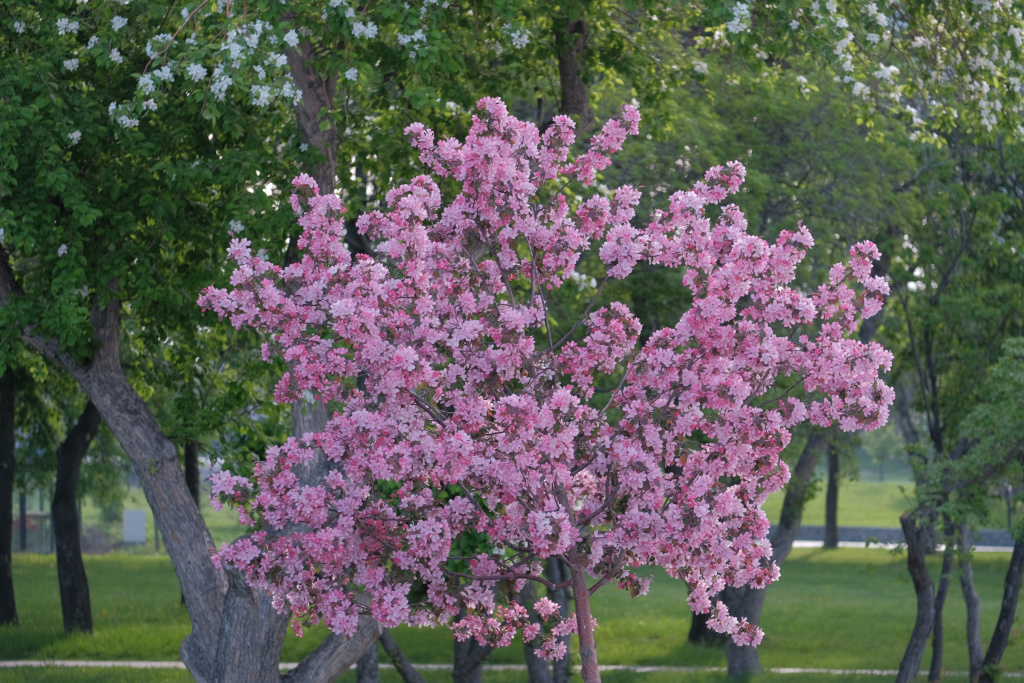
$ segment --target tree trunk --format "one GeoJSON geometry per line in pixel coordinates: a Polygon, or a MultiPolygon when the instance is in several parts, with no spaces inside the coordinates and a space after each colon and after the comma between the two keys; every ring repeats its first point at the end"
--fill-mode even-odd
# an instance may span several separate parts
{"type": "Polygon", "coordinates": [[[590,594],[586,579],[586,558],[582,556],[569,558],[567,564],[571,574],[570,578],[576,612],[577,632],[581,665],[581,675],[584,683],[600,683],[600,676],[594,631],[594,624],[591,613],[589,600],[590,594]]]}
{"type": "Polygon", "coordinates": [[[982,665],[980,679],[981,683],[993,683],[1004,651],[1009,641],[1015,618],[1015,612],[1019,596],[1024,568],[1024,531],[1015,540],[1014,548],[1004,582],[1004,591],[1000,611],[993,634],[982,665]]]}
{"type": "MultiPolygon", "coordinates": [[[[12,574],[12,535],[13,517],[12,513],[15,472],[14,395],[14,369],[8,364],[0,380],[0,624],[17,624],[18,620],[12,574]]],[[[22,515],[24,519],[24,494],[20,498],[22,515]]],[[[22,537],[22,550],[26,541],[22,537]]]]}
{"type": "Polygon", "coordinates": [[[81,463],[100,426],[100,413],[90,400],[86,405],[77,422],[57,450],[57,475],[51,510],[55,540],[58,577],[64,628],[66,632],[80,631],[92,632],[91,604],[87,578],[81,552],[81,521],[78,514],[78,484],[81,463]]]}
{"type": "Polygon", "coordinates": [[[378,653],[377,647],[371,647],[360,657],[357,663],[357,683],[380,683],[380,675],[378,653]]]}
{"type": "Polygon", "coordinates": [[[918,525],[907,513],[901,516],[900,521],[907,543],[908,559],[908,569],[912,579],[917,598],[917,615],[913,631],[898,672],[896,683],[909,683],[916,678],[934,620],[935,602],[933,592],[933,584],[925,562],[925,554],[928,547],[928,529],[918,525]]]}
{"type": "Polygon", "coordinates": [[[983,654],[980,630],[980,600],[974,582],[972,562],[968,553],[970,549],[970,525],[964,524],[960,526],[961,552],[959,564],[961,586],[966,608],[967,641],[969,660],[969,677],[971,683],[977,682],[981,672],[983,654]]]}
{"type": "Polygon", "coordinates": [[[201,487],[199,465],[199,443],[196,441],[187,441],[184,447],[184,473],[187,487],[197,506],[201,505],[200,501],[201,495],[201,487]]]}
{"type": "Polygon", "coordinates": [[[579,117],[577,136],[584,136],[594,128],[595,119],[589,100],[589,88],[583,76],[586,66],[586,52],[589,33],[589,27],[586,21],[581,17],[571,20],[563,15],[554,19],[556,26],[556,43],[561,91],[560,113],[566,115],[575,115],[579,117]]]}
{"type": "MultiPolygon", "coordinates": [[[[791,478],[786,490],[779,523],[773,528],[769,539],[773,548],[773,561],[781,565],[789,555],[801,525],[804,506],[810,492],[815,469],[829,442],[829,431],[815,431],[810,434],[796,465],[791,472],[791,478]]],[[[739,589],[733,588],[724,590],[722,597],[732,616],[745,617],[752,624],[759,624],[767,589],[753,589],[745,587],[739,589]]],[[[731,678],[742,678],[759,673],[761,669],[757,649],[749,646],[737,646],[730,638],[727,642],[726,652],[729,674],[731,678]]]]}
{"type": "MultiPolygon", "coordinates": [[[[530,683],[553,683],[553,677],[550,663],[536,654],[536,642],[539,638],[529,642],[524,639],[524,654],[530,683]]],[[[516,601],[528,611],[531,623],[542,624],[541,620],[533,608],[536,598],[535,587],[532,582],[527,582],[523,588],[516,596],[516,601]]]]}
{"type": "Polygon", "coordinates": [[[944,606],[951,580],[952,565],[954,546],[951,538],[947,538],[947,542],[943,557],[942,569],[939,582],[934,601],[934,611],[932,633],[932,658],[929,671],[928,683],[935,683],[941,680],[943,671],[944,635],[943,614],[944,606]]]}
{"type": "Polygon", "coordinates": [[[838,447],[830,442],[827,453],[828,475],[825,512],[824,548],[838,548],[837,508],[838,502],[839,456],[838,447]]]}
{"type": "Polygon", "coordinates": [[[406,683],[425,683],[422,677],[409,661],[404,653],[400,648],[389,630],[383,629],[380,639],[380,643],[393,663],[397,672],[406,683]]]}
{"type": "MultiPolygon", "coordinates": [[[[726,635],[715,631],[709,628],[708,623],[711,617],[711,612],[704,614],[693,614],[690,629],[688,635],[688,642],[696,645],[709,646],[716,646],[725,644],[727,639],[726,635]]],[[[722,598],[717,594],[709,597],[713,604],[722,598]]]]}
{"type": "MultiPolygon", "coordinates": [[[[452,679],[454,683],[482,683],[482,664],[493,651],[493,647],[480,645],[474,638],[469,638],[463,641],[454,642],[452,679]]],[[[460,610],[459,619],[463,618],[466,614],[465,610],[460,610]]]]}
{"type": "MultiPolygon", "coordinates": [[[[570,635],[566,635],[558,638],[565,646],[565,657],[552,663],[552,671],[554,683],[569,683],[570,679],[569,665],[572,641],[570,635]]],[[[569,574],[568,569],[564,562],[558,557],[550,557],[547,566],[548,579],[555,585],[569,581],[569,574]]],[[[569,618],[570,612],[570,598],[568,589],[563,587],[549,591],[549,599],[558,605],[560,618],[564,620],[569,618]]]]}

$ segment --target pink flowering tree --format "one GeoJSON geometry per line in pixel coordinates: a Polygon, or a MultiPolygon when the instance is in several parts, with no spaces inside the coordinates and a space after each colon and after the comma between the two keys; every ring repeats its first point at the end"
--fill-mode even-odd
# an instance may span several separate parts
{"type": "Polygon", "coordinates": [[[213,477],[213,494],[234,504],[254,533],[219,552],[219,561],[244,571],[251,584],[268,590],[302,622],[323,622],[336,632],[353,633],[363,613],[391,625],[453,625],[456,638],[501,646],[520,629],[528,642],[544,634],[510,598],[529,580],[557,589],[542,573],[542,560],[557,556],[570,570],[576,615],[562,622],[554,604],[543,598],[534,607],[548,627],[538,653],[554,659],[566,655],[556,636],[577,633],[585,682],[599,681],[590,596],[608,582],[642,595],[650,582],[634,572],[655,564],[688,583],[692,611],[713,614],[709,624],[741,644],[759,644],[762,631],[709,599],[726,586],[765,586],[777,578],[761,504],[790,477],[780,454],[797,422],[871,429],[885,423],[893,393],[877,376],[892,358],[882,347],[847,338],[863,318],[878,313],[888,286],[870,273],[876,246],[861,242],[813,294],[790,286],[812,237],[804,227],[782,232],[774,244],[747,233],[741,210],[722,201],[741,187],[745,170],[738,162],[714,168],[694,188],[678,192],[641,227],[634,213],[641,193],[629,185],[571,206],[563,191],[570,181],[589,186],[639,124],[640,112],[628,105],[592,139],[588,151],[570,160],[574,122],[561,116],[544,132],[509,115],[500,99],[483,99],[466,140],[436,140],[420,123],[405,130],[427,168],[462,191],[447,201],[434,177],[422,175],[386,193],[386,209],[360,216],[358,228],[376,244],[376,257],[352,256],[344,245],[343,205],[336,195],[321,195],[309,176],[297,177],[291,201],[303,230],[301,262],[282,268],[251,252],[247,239],[234,240],[232,290],[207,289],[200,302],[233,322],[268,333],[263,356],[281,355],[289,368],[276,387],[276,399],[285,402],[312,396],[336,409],[325,431],[270,450],[251,479],[222,472],[213,477]],[[584,251],[597,250],[609,278],[626,278],[640,262],[680,269],[694,302],[676,325],[653,331],[640,345],[641,322],[620,302],[594,310],[596,299],[578,320],[555,320],[550,295],[570,277],[584,251]],[[303,486],[299,473],[316,457],[329,462],[323,481],[303,486]],[[467,557],[458,554],[464,538],[488,539],[467,557]]]}

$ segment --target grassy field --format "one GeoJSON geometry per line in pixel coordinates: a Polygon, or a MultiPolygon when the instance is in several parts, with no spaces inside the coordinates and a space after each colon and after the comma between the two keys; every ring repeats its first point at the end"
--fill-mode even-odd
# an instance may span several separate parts
{"type": "MultiPolygon", "coordinates": [[[[884,550],[842,549],[830,551],[797,549],[783,568],[783,577],[768,596],[762,622],[767,634],[760,656],[765,667],[896,668],[914,619],[914,596],[903,558],[884,550]]],[[[95,634],[62,634],[53,556],[15,556],[15,583],[22,625],[0,628],[0,659],[108,659],[173,660],[189,625],[167,557],[115,554],[86,558],[92,592],[95,634]]],[[[599,653],[603,664],[724,666],[724,650],[691,646],[685,641],[690,621],[683,586],[656,572],[651,595],[636,599],[609,587],[598,593],[594,601],[599,653]]],[[[978,554],[975,569],[983,610],[983,632],[986,643],[997,613],[1007,554],[978,554]]],[[[450,663],[451,639],[445,631],[396,629],[396,637],[413,662],[450,663]]],[[[947,669],[966,670],[963,602],[954,590],[946,606],[947,669]]],[[[122,680],[170,680],[188,680],[181,672],[83,672],[73,680],[122,680]]],[[[314,630],[302,639],[287,637],[283,660],[296,661],[315,646],[325,634],[314,630]]],[[[69,671],[18,669],[17,678],[0,669],[0,680],[68,680],[69,671]]],[[[1008,671],[1024,671],[1024,640],[1018,626],[1003,661],[1008,671]]],[[[494,663],[522,663],[522,646],[513,646],[492,655],[494,663]]],[[[523,674],[491,672],[485,679],[490,682],[522,680],[523,674]]],[[[680,674],[643,674],[642,680],[653,682],[681,680],[680,674]]],[[[640,680],[640,675],[622,672],[605,675],[607,681],[640,680]]],[[[722,680],[712,674],[684,678],[688,681],[722,680]]],[[[816,680],[811,678],[784,676],[786,681],[816,680]]],[[[443,672],[427,680],[444,680],[449,676],[443,672]]]]}

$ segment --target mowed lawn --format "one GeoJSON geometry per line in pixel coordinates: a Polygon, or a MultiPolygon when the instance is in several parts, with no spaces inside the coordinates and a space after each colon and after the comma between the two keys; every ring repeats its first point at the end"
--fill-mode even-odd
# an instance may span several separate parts
{"type": "MultiPolygon", "coordinates": [[[[897,668],[914,620],[914,595],[905,567],[905,557],[881,549],[796,550],[784,567],[782,580],[770,590],[762,620],[767,636],[760,652],[765,667],[897,668]]],[[[190,628],[175,578],[167,556],[114,554],[86,557],[94,610],[95,634],[62,634],[53,556],[14,556],[15,582],[21,626],[0,628],[0,659],[176,660],[178,647],[190,628]]],[[[693,666],[724,666],[724,649],[691,646],[685,641],[690,623],[683,585],[657,572],[650,595],[636,599],[607,586],[594,599],[599,654],[602,664],[693,666]]],[[[986,645],[998,610],[1008,554],[977,554],[975,569],[983,610],[983,635],[986,645]]],[[[442,630],[395,629],[396,637],[413,662],[448,663],[451,657],[451,636],[442,630]]],[[[955,581],[946,607],[946,668],[955,672],[967,669],[963,604],[955,581]]],[[[123,672],[91,670],[74,673],[74,680],[189,680],[181,671],[123,672]]],[[[325,636],[313,629],[302,639],[287,637],[283,660],[296,662],[325,636]]],[[[14,671],[0,669],[0,680],[71,680],[67,670],[14,671]]],[[[1024,671],[1024,642],[1018,625],[1003,661],[1007,671],[1024,671]]],[[[643,674],[644,682],[722,680],[715,674],[687,675],[675,674],[643,674]]],[[[516,645],[493,654],[492,663],[522,663],[522,645],[516,645]]],[[[485,680],[494,682],[522,680],[522,672],[489,672],[485,680]]],[[[606,681],[626,681],[639,674],[609,672],[606,681]]],[[[451,680],[449,673],[429,673],[429,681],[451,680]]],[[[784,677],[784,681],[818,680],[813,677],[784,677]]],[[[932,569],[937,573],[937,558],[932,558],[932,569]]]]}

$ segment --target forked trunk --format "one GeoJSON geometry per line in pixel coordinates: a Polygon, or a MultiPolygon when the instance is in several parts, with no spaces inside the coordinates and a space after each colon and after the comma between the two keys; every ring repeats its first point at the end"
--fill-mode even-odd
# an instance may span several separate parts
{"type": "Polygon", "coordinates": [[[898,671],[896,683],[909,683],[916,678],[934,620],[935,603],[933,591],[933,584],[925,562],[925,553],[928,546],[929,530],[920,526],[906,513],[899,518],[907,542],[908,566],[917,598],[917,615],[911,637],[898,671]]]}
{"type": "Polygon", "coordinates": [[[64,629],[67,633],[78,630],[92,632],[91,602],[87,578],[82,557],[80,538],[81,526],[78,511],[78,485],[81,463],[100,426],[100,414],[91,401],[86,405],[79,419],[57,450],[57,476],[51,508],[55,541],[58,578],[64,629]]]}
{"type": "Polygon", "coordinates": [[[580,557],[570,559],[568,566],[571,575],[570,579],[576,611],[577,631],[581,664],[581,675],[584,683],[601,683],[594,632],[594,624],[590,608],[590,594],[586,579],[585,558],[580,557]]]}

